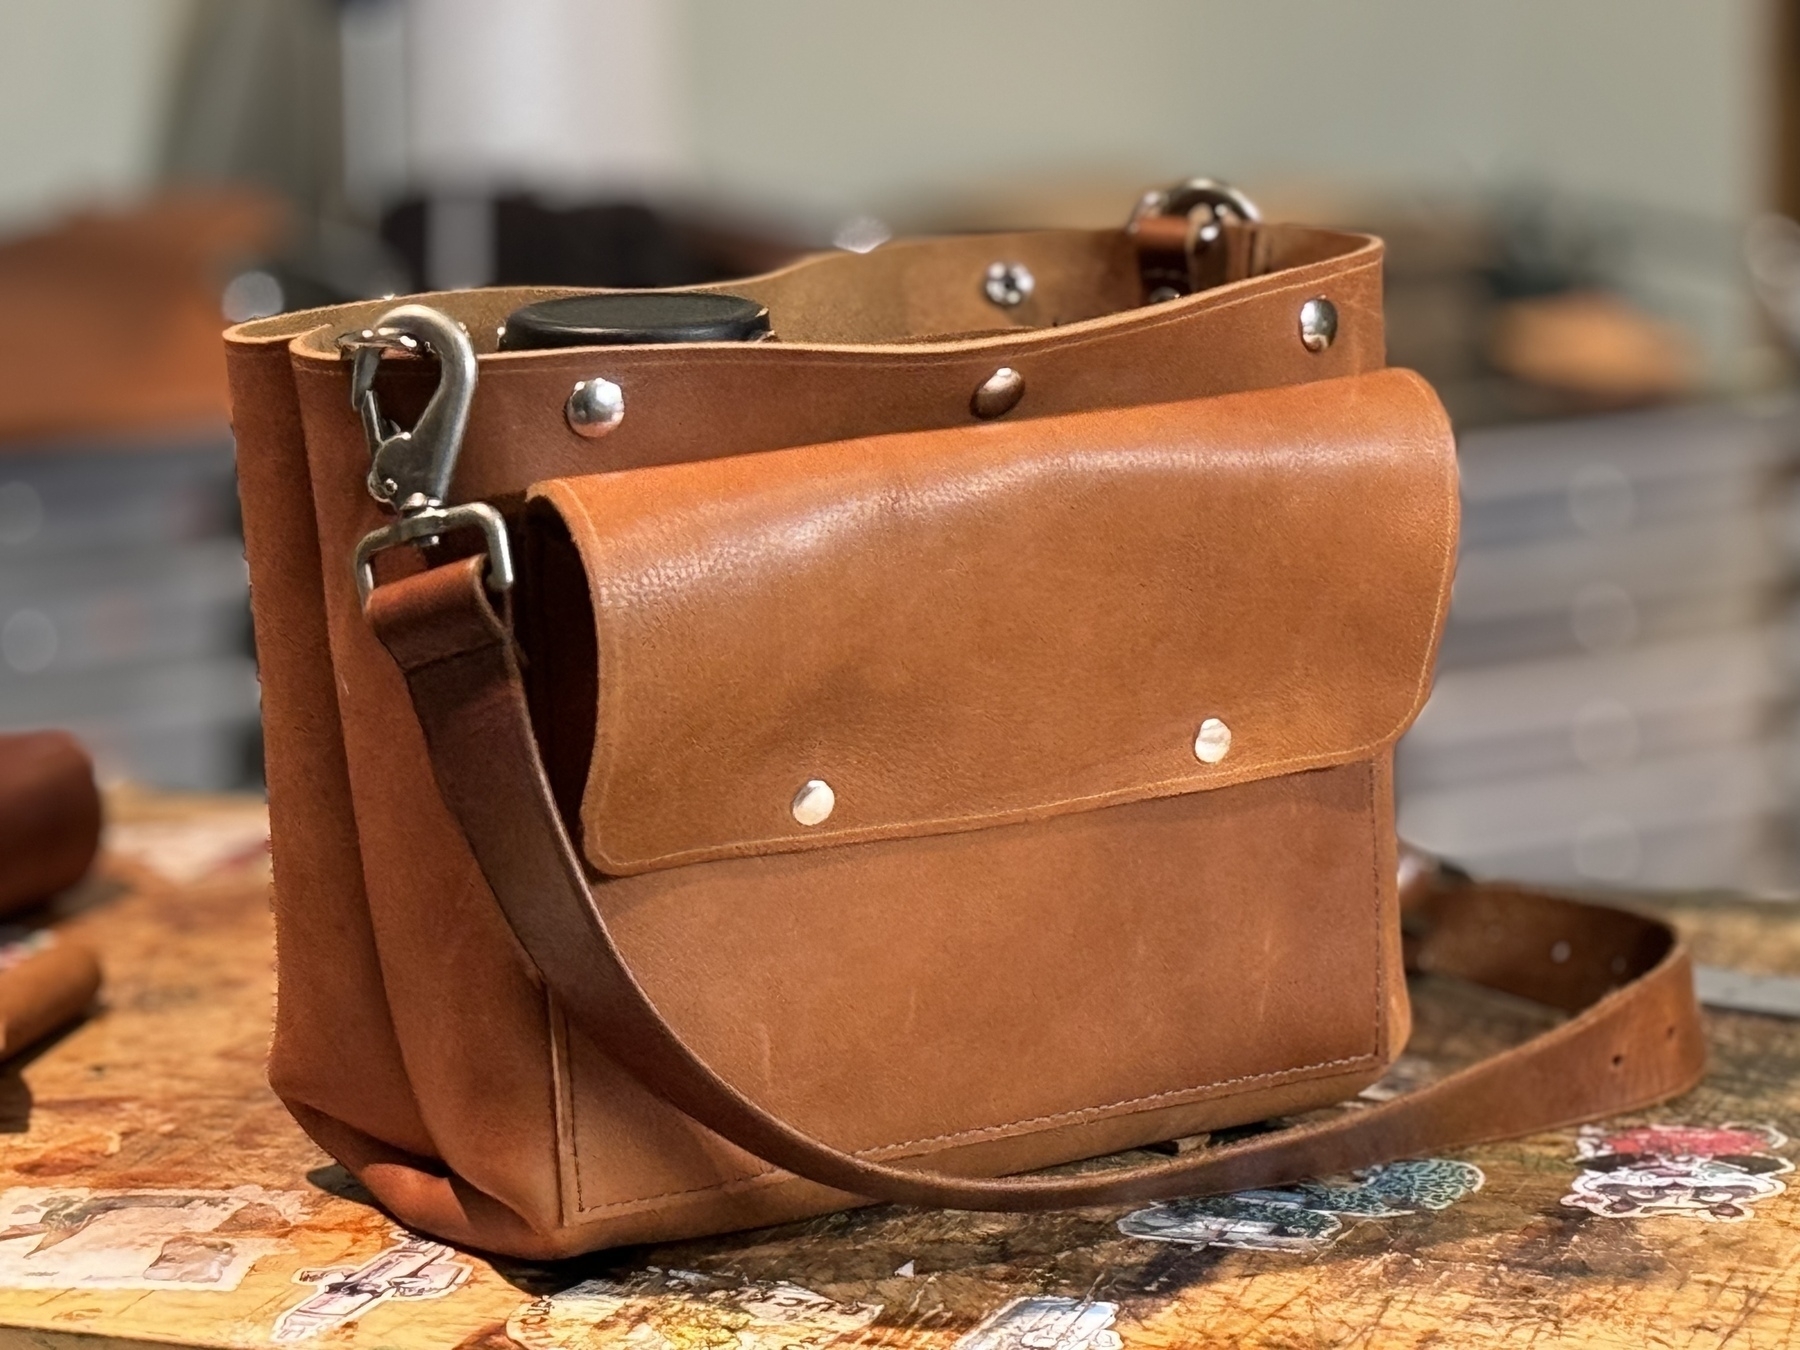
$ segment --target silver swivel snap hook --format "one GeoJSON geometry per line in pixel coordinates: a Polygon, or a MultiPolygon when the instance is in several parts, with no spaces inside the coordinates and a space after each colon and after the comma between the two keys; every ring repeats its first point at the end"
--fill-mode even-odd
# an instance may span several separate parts
{"type": "Polygon", "coordinates": [[[477,379],[477,366],[472,344],[460,326],[441,312],[422,305],[404,304],[384,313],[372,329],[340,339],[340,350],[349,349],[352,359],[351,401],[362,420],[371,451],[369,490],[376,500],[398,511],[443,505],[462,441],[477,379]],[[404,430],[381,415],[373,384],[382,357],[387,350],[419,353],[422,349],[437,357],[440,369],[439,383],[414,427],[404,430]]]}
{"type": "Polygon", "coordinates": [[[503,517],[486,503],[445,504],[466,431],[478,370],[472,343],[461,326],[442,312],[423,305],[402,304],[382,314],[373,327],[338,338],[339,351],[352,361],[351,403],[361,419],[371,454],[367,486],[372,497],[399,517],[393,523],[370,532],[355,547],[353,565],[360,598],[365,604],[375,585],[372,562],[375,553],[402,543],[431,544],[442,534],[460,528],[479,528],[487,539],[487,585],[500,593],[512,587],[513,571],[503,517]],[[390,351],[433,355],[439,363],[439,381],[418,421],[408,430],[382,415],[373,383],[383,355],[390,351]]]}

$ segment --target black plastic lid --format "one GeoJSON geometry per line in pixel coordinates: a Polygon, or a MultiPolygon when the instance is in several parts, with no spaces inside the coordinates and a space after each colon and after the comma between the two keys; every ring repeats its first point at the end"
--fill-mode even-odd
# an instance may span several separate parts
{"type": "Polygon", "coordinates": [[[744,297],[712,293],[644,291],[567,297],[524,306],[508,315],[499,345],[505,351],[596,345],[628,345],[755,340],[770,332],[768,310],[758,302],[744,297]]]}

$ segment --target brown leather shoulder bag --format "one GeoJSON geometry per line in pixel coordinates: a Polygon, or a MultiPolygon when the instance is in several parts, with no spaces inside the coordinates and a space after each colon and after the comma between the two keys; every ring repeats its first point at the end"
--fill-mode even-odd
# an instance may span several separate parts
{"type": "Polygon", "coordinates": [[[534,1258],[769,1223],[875,1199],[976,1209],[1030,1209],[1137,1200],[1284,1182],[1647,1106],[1695,1083],[1704,1061],[1686,953],[1665,925],[1620,910],[1438,875],[1399,884],[1390,751],[1425,699],[1454,567],[1457,497],[1452,435],[1432,391],[1412,373],[1384,369],[1378,240],[1260,221],[1236,195],[1202,183],[1148,197],[1129,228],[926,239],[816,259],[720,289],[767,307],[773,339],[500,350],[508,315],[567,291],[470,291],[280,317],[227,335],[265,712],[281,974],[271,1079],[302,1124],[406,1223],[453,1240],[534,1258]],[[1379,1079],[1408,1037],[1406,965],[1483,982],[1573,1014],[1532,1042],[1391,1101],[1144,1165],[1018,1174],[1338,1103],[1379,1079]]]}

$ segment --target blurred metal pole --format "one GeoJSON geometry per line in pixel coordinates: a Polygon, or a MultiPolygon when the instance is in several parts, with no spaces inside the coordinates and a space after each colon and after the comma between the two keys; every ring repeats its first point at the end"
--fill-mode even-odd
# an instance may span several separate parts
{"type": "Polygon", "coordinates": [[[168,180],[247,184],[265,187],[290,202],[302,220],[337,218],[344,212],[338,10],[334,0],[195,0],[165,129],[161,169],[168,180]]]}

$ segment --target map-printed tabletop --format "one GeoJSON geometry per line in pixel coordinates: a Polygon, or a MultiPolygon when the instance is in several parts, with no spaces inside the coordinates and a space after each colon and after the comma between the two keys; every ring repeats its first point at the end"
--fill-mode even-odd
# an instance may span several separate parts
{"type": "MultiPolygon", "coordinates": [[[[395,1227],[292,1123],[262,1081],[273,981],[260,806],[250,802],[125,796],[114,803],[113,853],[71,905],[70,923],[101,950],[108,970],[104,1012],[0,1072],[0,1345],[99,1350],[146,1344],[567,1350],[755,1350],[759,1347],[916,1347],[928,1350],[1115,1350],[1119,1347],[1524,1345],[1777,1347],[1800,1343],[1800,1198],[1788,1190],[1800,1110],[1800,1022],[1708,1013],[1714,1071],[1698,1091],[1659,1112],[1301,1186],[1193,1201],[1042,1216],[939,1214],[879,1208],[701,1242],[609,1253],[553,1267],[489,1261],[395,1227]]],[[[1371,1094],[1402,1092],[1538,1025],[1536,1008],[1442,983],[1416,990],[1418,1028],[1408,1054],[1371,1094]]],[[[1800,907],[1724,899],[1668,901],[1708,963],[1800,973],[1800,907]]]]}

